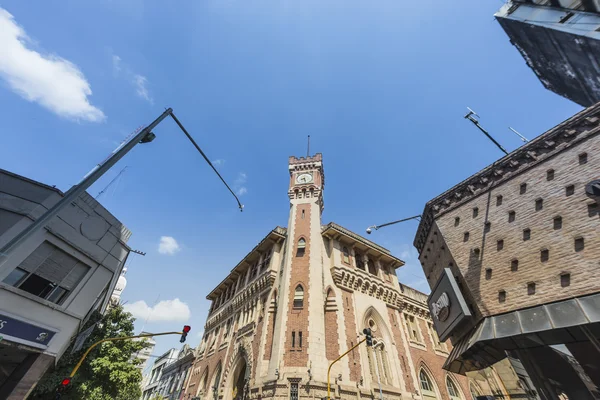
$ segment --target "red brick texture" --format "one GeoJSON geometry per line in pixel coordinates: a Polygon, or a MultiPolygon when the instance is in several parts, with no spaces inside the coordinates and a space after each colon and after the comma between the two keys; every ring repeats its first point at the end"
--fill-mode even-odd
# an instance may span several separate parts
{"type": "Polygon", "coordinates": [[[274,332],[276,320],[277,310],[276,306],[277,296],[277,292],[275,289],[272,296],[271,304],[269,308],[265,314],[265,318],[268,318],[267,329],[263,359],[266,360],[270,360],[272,355],[273,342],[274,332]]]}
{"type": "Polygon", "coordinates": [[[333,361],[340,355],[338,325],[338,314],[334,291],[329,289],[327,296],[327,301],[325,307],[325,325],[326,333],[325,337],[326,343],[326,356],[328,360],[333,361]]]}
{"type": "MultiPolygon", "coordinates": [[[[431,378],[434,380],[439,392],[440,400],[450,400],[446,383],[446,379],[447,373],[451,375],[456,383],[458,383],[465,397],[469,398],[470,395],[467,377],[460,375],[452,374],[442,369],[447,357],[436,354],[431,339],[426,321],[421,318],[416,318],[426,350],[409,345],[411,355],[417,378],[419,380],[419,373],[422,367],[429,373],[431,378]]],[[[420,386],[419,382],[415,382],[415,386],[419,387],[420,392],[420,386]]],[[[451,348],[449,341],[447,345],[451,351],[451,348]]]]}
{"type": "Polygon", "coordinates": [[[406,385],[406,390],[411,393],[414,392],[415,386],[407,363],[404,344],[401,334],[400,329],[402,330],[401,321],[399,321],[395,310],[391,308],[388,308],[388,313],[389,319],[392,323],[391,330],[396,347],[402,370],[403,377],[406,385]]]}
{"type": "Polygon", "coordinates": [[[294,239],[291,244],[292,250],[292,260],[290,270],[287,323],[285,337],[285,343],[284,366],[307,366],[308,358],[309,330],[308,332],[310,289],[308,284],[309,280],[309,264],[311,245],[310,236],[311,204],[300,204],[296,206],[296,213],[294,235],[294,239]],[[299,308],[294,307],[294,301],[295,289],[298,285],[302,285],[304,293],[303,307],[299,308]],[[302,238],[306,241],[306,245],[303,256],[299,256],[297,252],[297,247],[298,241],[302,238]],[[292,332],[295,332],[295,346],[292,348],[292,332]],[[299,340],[300,332],[302,332],[302,347],[299,346],[299,340]],[[304,219],[302,217],[304,211],[304,219]]]}
{"type": "MultiPolygon", "coordinates": [[[[357,342],[358,329],[357,331],[355,312],[352,296],[352,293],[342,289],[342,297],[343,303],[342,305],[344,314],[345,326],[345,330],[347,341],[346,345],[348,349],[355,345],[357,342]]],[[[350,371],[350,381],[358,381],[361,376],[361,371],[360,356],[358,350],[353,350],[348,356],[348,364],[350,371]]]]}

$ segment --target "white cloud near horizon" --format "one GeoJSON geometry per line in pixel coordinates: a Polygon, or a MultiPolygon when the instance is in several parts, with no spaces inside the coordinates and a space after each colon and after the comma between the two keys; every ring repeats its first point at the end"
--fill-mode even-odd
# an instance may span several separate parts
{"type": "Polygon", "coordinates": [[[89,83],[79,68],[70,61],[53,54],[44,55],[26,46],[32,44],[24,29],[17,24],[12,14],[0,7],[0,71],[0,75],[7,83],[11,90],[26,100],[37,103],[43,107],[64,118],[75,120],[83,120],[93,122],[103,121],[106,117],[102,111],[90,103],[88,97],[93,94],[89,83]]]}
{"type": "Polygon", "coordinates": [[[181,248],[176,239],[170,236],[161,236],[159,244],[158,250],[160,254],[172,255],[181,250],[181,248]]]}
{"type": "Polygon", "coordinates": [[[135,318],[142,320],[146,320],[149,322],[163,322],[167,321],[182,322],[188,321],[192,315],[188,305],[180,300],[178,297],[172,300],[165,300],[158,302],[155,306],[151,307],[144,301],[140,300],[133,303],[126,303],[124,306],[125,311],[132,313],[135,318]]]}
{"type": "Polygon", "coordinates": [[[213,161],[212,160],[212,164],[216,166],[219,166],[224,165],[226,160],[222,159],[217,159],[213,161]]]}
{"type": "Polygon", "coordinates": [[[150,104],[154,104],[154,101],[149,91],[148,86],[149,83],[147,78],[140,74],[133,72],[131,68],[126,64],[123,61],[121,57],[113,53],[112,58],[113,72],[116,77],[120,75],[129,81],[133,86],[137,95],[141,98],[150,103],[150,104]]]}
{"type": "Polygon", "coordinates": [[[233,186],[238,196],[242,196],[248,192],[247,188],[245,185],[247,181],[247,177],[246,173],[242,172],[240,172],[235,180],[233,184],[233,186]]]}

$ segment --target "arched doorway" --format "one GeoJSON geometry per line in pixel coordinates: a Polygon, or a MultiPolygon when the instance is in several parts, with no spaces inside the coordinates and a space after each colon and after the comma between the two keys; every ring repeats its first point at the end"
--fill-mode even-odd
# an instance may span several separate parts
{"type": "Polygon", "coordinates": [[[232,400],[247,400],[247,386],[248,378],[247,374],[248,368],[245,359],[242,357],[239,365],[234,375],[233,385],[232,392],[232,400]]]}

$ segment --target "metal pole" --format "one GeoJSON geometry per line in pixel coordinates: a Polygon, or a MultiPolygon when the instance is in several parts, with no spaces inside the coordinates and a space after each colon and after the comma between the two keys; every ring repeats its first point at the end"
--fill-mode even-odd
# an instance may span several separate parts
{"type": "Polygon", "coordinates": [[[69,376],[72,378],[76,373],[89,353],[94,348],[99,344],[109,341],[127,340],[128,339],[148,337],[168,335],[179,334],[177,335],[182,335],[182,332],[162,332],[164,333],[146,334],[133,336],[123,337],[109,338],[103,339],[94,343],[88,348],[74,368],[69,376]]]}
{"type": "Polygon", "coordinates": [[[380,396],[380,400],[383,400],[382,388],[380,380],[380,376],[378,366],[378,362],[377,355],[375,350],[377,346],[379,343],[377,345],[373,346],[373,355],[375,359],[374,361],[378,384],[379,388],[380,396]]]}
{"type": "Polygon", "coordinates": [[[108,158],[95,167],[77,184],[67,191],[62,199],[26,228],[17,235],[0,249],[0,256],[4,257],[0,262],[0,267],[4,264],[17,247],[42,228],[65,207],[76,200],[81,194],[95,182],[144,138],[165,118],[172,113],[172,109],[169,108],[148,126],[139,132],[135,137],[125,144],[119,145],[111,154],[108,158]]]}
{"type": "Polygon", "coordinates": [[[366,341],[366,338],[365,338],[352,347],[340,356],[329,365],[327,373],[327,400],[330,400],[330,371],[332,366],[338,361],[346,355],[356,348],[361,344],[366,341]]]}

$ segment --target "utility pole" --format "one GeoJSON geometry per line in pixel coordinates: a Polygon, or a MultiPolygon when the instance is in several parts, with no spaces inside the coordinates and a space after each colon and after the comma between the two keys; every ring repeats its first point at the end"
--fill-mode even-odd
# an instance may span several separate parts
{"type": "Polygon", "coordinates": [[[156,126],[168,116],[172,117],[176,123],[217,174],[221,180],[233,195],[238,203],[240,210],[243,210],[243,206],[237,197],[206,156],[173,113],[172,108],[168,108],[157,118],[149,125],[140,131],[130,140],[122,143],[103,161],[97,165],[77,184],[72,187],[65,193],[64,197],[31,224],[13,238],[0,249],[0,267],[4,264],[16,249],[20,245],[49,223],[61,210],[73,202],[115,164],[138,144],[151,142],[156,136],[152,131],[156,126]]]}
{"type": "Polygon", "coordinates": [[[479,116],[478,114],[468,107],[467,107],[469,111],[464,117],[464,118],[469,120],[494,143],[501,151],[505,153],[505,155],[508,155],[508,153],[490,134],[480,125],[478,120],[479,116]]]}
{"type": "Polygon", "coordinates": [[[376,350],[377,346],[382,345],[383,345],[383,342],[379,342],[373,346],[373,354],[375,367],[377,378],[379,389],[380,396],[380,400],[383,400],[382,388],[380,378],[377,355],[376,354],[376,350]]]}

